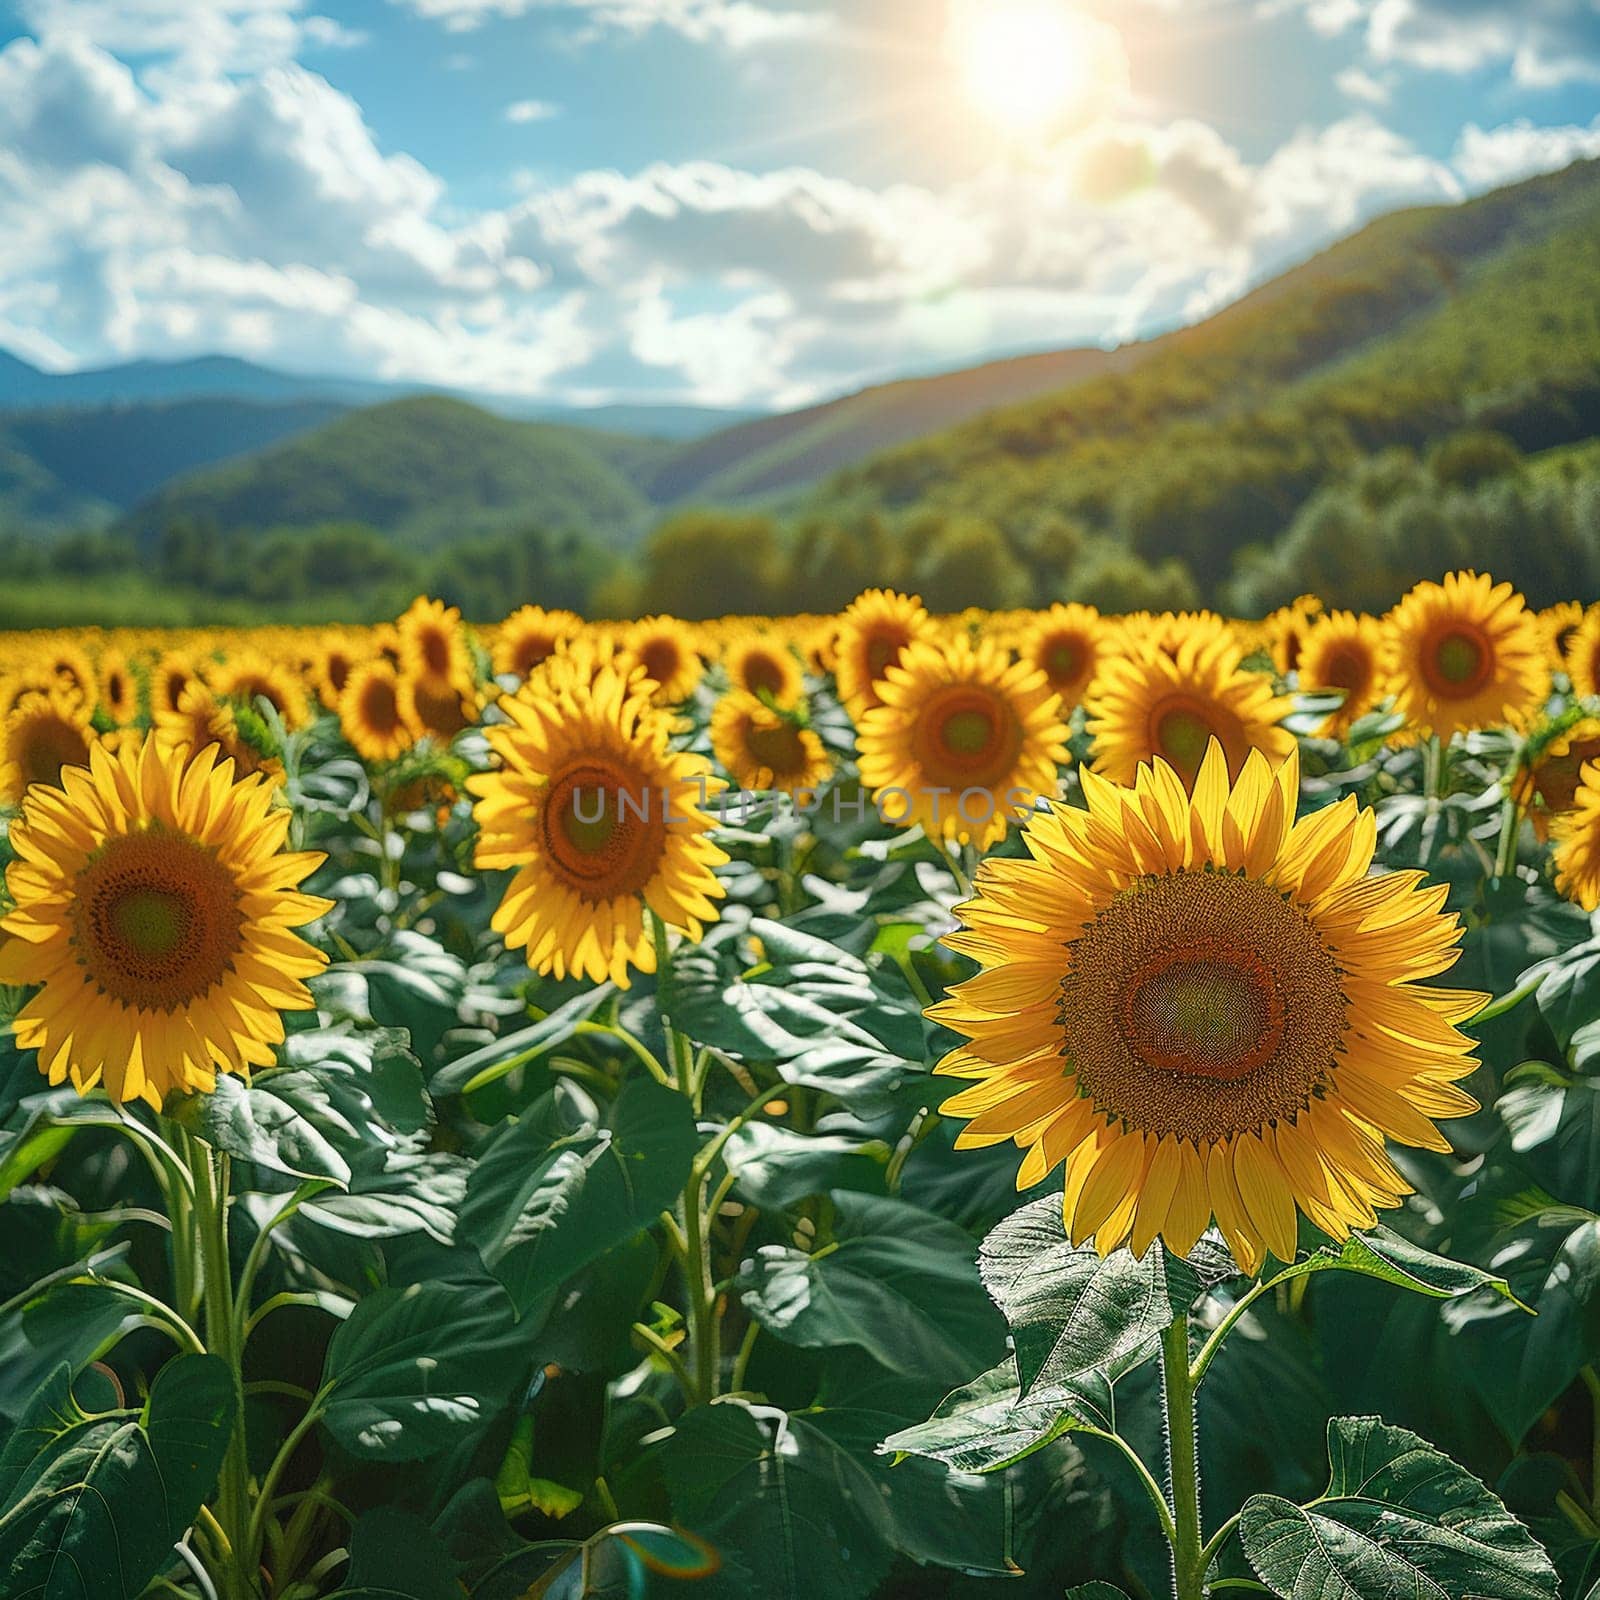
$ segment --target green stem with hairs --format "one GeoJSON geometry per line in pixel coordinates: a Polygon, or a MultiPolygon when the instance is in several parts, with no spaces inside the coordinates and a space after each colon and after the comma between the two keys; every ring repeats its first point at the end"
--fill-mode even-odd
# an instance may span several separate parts
{"type": "Polygon", "coordinates": [[[1494,875],[1496,881],[1502,881],[1513,875],[1516,866],[1517,848],[1522,819],[1522,809],[1513,795],[1508,794],[1503,806],[1501,828],[1495,860],[1494,875]]]}
{"type": "Polygon", "coordinates": [[[206,1348],[225,1363],[231,1375],[237,1410],[221,1472],[216,1511],[217,1521],[227,1540],[230,1554],[220,1575],[222,1600],[255,1600],[259,1593],[250,1527],[249,1474],[245,1429],[244,1390],[227,1229],[228,1157],[185,1131],[181,1135],[193,1181],[195,1226],[201,1273],[206,1348]]]}
{"type": "Polygon", "coordinates": [[[1172,1539],[1175,1600],[1203,1600],[1204,1573],[1195,1402],[1196,1386],[1191,1368],[1188,1313],[1180,1314],[1162,1336],[1162,1368],[1174,1531],[1172,1539]]]}
{"type": "MultiPolygon", "coordinates": [[[[720,1327],[716,1312],[716,1292],[711,1268],[706,1193],[708,1164],[697,1159],[693,1164],[682,1198],[683,1270],[691,1344],[689,1370],[691,1381],[686,1396],[691,1404],[708,1402],[716,1397],[720,1376],[720,1327]]],[[[676,1086],[698,1116],[700,1082],[690,1041],[671,1023],[671,974],[669,936],[666,924],[652,912],[647,912],[652,930],[656,960],[658,997],[676,1086]]]]}

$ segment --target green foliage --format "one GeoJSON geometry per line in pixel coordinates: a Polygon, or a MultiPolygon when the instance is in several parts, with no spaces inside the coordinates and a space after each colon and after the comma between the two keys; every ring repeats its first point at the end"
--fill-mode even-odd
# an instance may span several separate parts
{"type": "Polygon", "coordinates": [[[688,510],[666,521],[652,534],[642,553],[637,595],[637,607],[696,620],[731,614],[768,614],[782,609],[783,567],[777,533],[770,520],[762,516],[688,510]]]}
{"type": "Polygon", "coordinates": [[[540,1099],[519,1121],[506,1125],[484,1147],[469,1181],[460,1226],[523,1313],[614,1244],[621,1243],[660,1216],[686,1182],[696,1146],[692,1114],[682,1097],[648,1080],[632,1082],[618,1097],[607,1126],[599,1125],[597,1108],[578,1090],[567,1086],[540,1099]]]}
{"type": "Polygon", "coordinates": [[[528,1354],[505,1290],[487,1281],[445,1280],[377,1290],[359,1302],[330,1342],[323,1376],[321,1420],[342,1449],[367,1460],[405,1461],[433,1455],[457,1443],[465,1432],[481,1430],[507,1402],[528,1370],[528,1354]]]}
{"type": "Polygon", "coordinates": [[[143,1410],[94,1416],[81,1411],[73,1399],[70,1372],[58,1368],[19,1424],[0,1462],[0,1588],[7,1594],[49,1600],[135,1600],[171,1558],[172,1546],[183,1537],[215,1483],[235,1416],[233,1382],[225,1363],[212,1356],[176,1357],[158,1373],[143,1410]]]}
{"type": "Polygon", "coordinates": [[[1093,1246],[1074,1247],[1065,1235],[1059,1200],[1047,1196],[1018,1210],[985,1239],[979,1259],[984,1283],[1010,1325],[1024,1400],[1042,1388],[1063,1393],[1068,1409],[1080,1394],[1082,1407],[1102,1406],[1113,1382],[1153,1353],[1154,1341],[1195,1301],[1200,1283],[1191,1265],[1156,1246],[1140,1261],[1124,1250],[1104,1259],[1093,1246]]]}
{"type": "Polygon", "coordinates": [[[510,531],[530,524],[624,535],[638,527],[647,502],[581,430],[501,419],[459,400],[419,396],[348,414],[314,432],[238,461],[186,475],[135,508],[123,523],[148,549],[172,522],[204,522],[223,530],[233,551],[246,549],[244,534],[341,522],[366,524],[415,548],[435,547],[468,535],[510,531]]]}
{"type": "MultiPolygon", "coordinates": [[[[1236,563],[1293,535],[1317,497],[1387,450],[1432,451],[1430,485],[1472,494],[1515,483],[1518,451],[1534,454],[1600,433],[1600,336],[1597,166],[1580,162],[1564,173],[1534,180],[1457,207],[1387,217],[1200,326],[1151,342],[1129,363],[1041,399],[1006,407],[850,468],[810,495],[804,510],[824,520],[882,512],[902,526],[926,515],[986,517],[1020,550],[1040,516],[1067,517],[1145,563],[1181,562],[1208,601],[1222,599],[1236,563]]],[[[1275,572],[1294,573],[1310,547],[1340,566],[1328,579],[1304,575],[1292,594],[1317,586],[1329,604],[1388,606],[1417,573],[1435,574],[1458,562],[1440,559],[1438,535],[1409,562],[1401,528],[1382,542],[1394,552],[1368,583],[1368,550],[1347,551],[1360,518],[1323,516],[1282,555],[1275,572]]],[[[1470,534],[1469,563],[1537,587],[1540,556],[1496,507],[1470,534]]],[[[1252,580],[1247,603],[1269,604],[1283,584],[1252,580]]],[[[1069,570],[1062,592],[1080,593],[1080,574],[1069,570]]]]}
{"type": "Polygon", "coordinates": [[[1371,1418],[1345,1418],[1329,1423],[1328,1442],[1332,1474],[1327,1491],[1311,1507],[1301,1508],[1273,1496],[1254,1496],[1243,1508],[1239,1533],[1253,1568],[1274,1594],[1289,1597],[1310,1593],[1352,1597],[1405,1593],[1461,1600],[1492,1594],[1499,1600],[1555,1600],[1558,1590],[1556,1571],[1529,1532],[1483,1484],[1414,1435],[1371,1418]]]}

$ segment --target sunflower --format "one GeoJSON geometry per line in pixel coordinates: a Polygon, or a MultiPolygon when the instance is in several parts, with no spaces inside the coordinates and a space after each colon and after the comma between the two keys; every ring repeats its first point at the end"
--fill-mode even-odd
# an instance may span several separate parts
{"type": "Polygon", "coordinates": [[[568,683],[536,698],[506,697],[499,702],[509,721],[486,730],[501,769],[469,778],[479,830],[476,865],[516,872],[491,922],[510,948],[526,948],[528,963],[536,972],[629,984],[629,967],[655,971],[654,941],[644,922],[644,908],[697,942],[724,892],[712,870],[729,859],[708,836],[714,820],[702,802],[716,784],[704,759],[669,749],[670,721],[639,688],[612,667],[603,667],[589,686],[568,683]]]}
{"type": "Polygon", "coordinates": [[[691,631],[686,624],[671,616],[654,616],[635,623],[626,631],[622,653],[633,664],[643,669],[656,701],[663,706],[677,705],[687,698],[699,683],[703,668],[691,631]]]}
{"type": "Polygon", "coordinates": [[[715,758],[741,789],[752,791],[814,791],[828,779],[833,766],[818,735],[790,712],[773,708],[747,690],[735,689],[723,696],[711,714],[710,735],[715,758]]]}
{"type": "Polygon", "coordinates": [[[901,825],[921,824],[927,833],[987,847],[1002,838],[1011,822],[1040,796],[1057,794],[1059,769],[1068,761],[1067,730],[1060,716],[1060,703],[1041,672],[1024,662],[1012,663],[996,645],[958,640],[945,646],[922,640],[911,643],[878,686],[881,703],[861,716],[857,739],[861,780],[873,790],[881,815],[901,825]]]}
{"type": "Polygon", "coordinates": [[[201,674],[193,658],[185,652],[171,651],[162,655],[150,672],[149,681],[150,711],[152,718],[158,718],[162,712],[177,712],[183,693],[190,685],[201,681],[201,674]]]}
{"type": "Polygon", "coordinates": [[[1548,839],[1552,820],[1574,806],[1583,768],[1589,763],[1600,759],[1600,718],[1584,717],[1557,732],[1548,727],[1535,733],[1523,744],[1510,785],[1510,794],[1520,810],[1528,817],[1541,841],[1548,839]]]}
{"type": "Polygon", "coordinates": [[[1564,656],[1564,665],[1571,682],[1573,694],[1582,699],[1600,698],[1600,604],[1591,606],[1569,639],[1564,656]]]}
{"type": "Polygon", "coordinates": [[[1257,646],[1256,633],[1264,633],[1266,624],[1239,625],[1213,611],[1174,612],[1135,612],[1121,617],[1109,624],[1115,634],[1109,648],[1137,654],[1153,649],[1176,659],[1182,650],[1204,647],[1229,656],[1229,665],[1235,667],[1257,646]]]}
{"type": "Polygon", "coordinates": [[[1298,671],[1307,634],[1324,609],[1321,600],[1311,595],[1304,595],[1270,614],[1263,623],[1263,631],[1271,653],[1275,669],[1282,678],[1298,671]]]}
{"type": "Polygon", "coordinates": [[[1112,654],[1105,660],[1086,703],[1087,729],[1094,742],[1093,771],[1120,783],[1130,783],[1138,766],[1159,756],[1192,786],[1211,739],[1221,742],[1231,774],[1237,777],[1253,749],[1278,762],[1295,748],[1294,736],[1279,725],[1292,709],[1292,701],[1275,695],[1267,676],[1238,669],[1239,643],[1227,628],[1198,622],[1172,653],[1152,647],[1112,654]]]}
{"type": "Polygon", "coordinates": [[[35,668],[0,677],[0,721],[30,693],[41,693],[61,692],[74,701],[81,698],[67,685],[35,668]]]}
{"type": "Polygon", "coordinates": [[[352,638],[341,632],[327,632],[319,639],[309,662],[308,675],[323,705],[335,710],[350,678],[364,654],[352,638]]]}
{"type": "Polygon", "coordinates": [[[0,724],[0,800],[17,805],[32,785],[57,783],[65,769],[87,765],[95,739],[89,704],[59,680],[51,689],[27,692],[0,724]]]}
{"type": "Polygon", "coordinates": [[[913,641],[930,633],[930,620],[919,599],[881,588],[863,592],[842,614],[834,647],[834,668],[839,698],[857,720],[868,710],[881,703],[880,690],[887,668],[895,664],[913,641]]]}
{"type": "Polygon", "coordinates": [[[310,719],[308,696],[294,672],[257,651],[245,650],[231,656],[208,673],[208,683],[218,699],[233,700],[254,709],[258,700],[267,700],[288,729],[303,727],[310,719]]]}
{"type": "Polygon", "coordinates": [[[87,653],[76,643],[60,640],[42,654],[39,661],[44,677],[50,681],[58,681],[70,692],[93,704],[98,690],[98,676],[87,653]]]}
{"type": "Polygon", "coordinates": [[[510,676],[524,682],[533,670],[552,655],[564,644],[578,637],[583,632],[584,622],[574,612],[563,610],[547,610],[536,605],[525,605],[507,617],[500,627],[494,646],[493,663],[495,674],[510,676]]]}
{"type": "Polygon", "coordinates": [[[354,669],[337,704],[341,727],[348,742],[366,761],[390,762],[412,747],[422,732],[410,686],[387,662],[380,659],[354,669]]]}
{"type": "Polygon", "coordinates": [[[454,699],[457,704],[476,691],[471,653],[462,628],[460,610],[420,596],[396,622],[401,666],[416,688],[420,700],[425,696],[442,704],[454,699]]]}
{"type": "Polygon", "coordinates": [[[314,1000],[302,981],[322,969],[327,959],[292,931],[329,910],[331,903],[296,891],[324,856],[282,851],[292,813],[271,808],[271,788],[257,776],[235,781],[232,766],[210,749],[191,759],[164,752],[152,736],[114,756],[96,748],[88,771],[68,771],[62,788],[33,789],[10,835],[20,861],[6,873],[15,908],[0,921],[0,983],[40,988],[15,1019],[16,1043],[38,1051],[39,1067],[54,1085],[69,1080],[82,1093],[102,1082],[114,1102],[142,1099],[158,1109],[168,1091],[213,1090],[218,1068],[248,1077],[251,1067],[270,1065],[285,1033],[279,1011],[310,1009],[314,1000]]]}
{"type": "Polygon", "coordinates": [[[409,703],[420,730],[445,744],[475,721],[478,709],[475,694],[470,695],[457,687],[436,684],[401,674],[402,694],[409,703]]]}
{"type": "Polygon", "coordinates": [[[1536,709],[1550,688],[1538,622],[1509,583],[1496,584],[1488,575],[1456,572],[1439,584],[1420,583],[1401,601],[1389,619],[1386,667],[1390,688],[1413,736],[1432,734],[1447,743],[1455,733],[1506,722],[1521,723],[1536,709]]]}
{"type": "Polygon", "coordinates": [[[98,703],[101,710],[116,724],[120,726],[132,721],[138,710],[138,693],[137,684],[126,659],[120,652],[108,650],[102,653],[99,665],[98,703]]]}
{"type": "Polygon", "coordinates": [[[1095,674],[1109,631],[1096,608],[1076,603],[1055,605],[1028,625],[1017,645],[1021,659],[1042,671],[1066,711],[1081,703],[1095,674]]]}
{"type": "Polygon", "coordinates": [[[724,647],[722,660],[732,687],[758,697],[765,695],[779,706],[793,706],[800,699],[804,685],[802,669],[794,652],[786,642],[776,636],[752,632],[741,634],[724,647]]]}
{"type": "Polygon", "coordinates": [[[1538,623],[1545,638],[1549,657],[1557,669],[1561,667],[1569,644],[1584,620],[1585,612],[1583,605],[1576,601],[1565,601],[1543,609],[1537,615],[1538,623]]]}
{"type": "Polygon", "coordinates": [[[1375,618],[1337,610],[1311,622],[1303,633],[1298,659],[1299,685],[1304,690],[1343,690],[1345,695],[1342,705],[1327,718],[1319,731],[1323,737],[1342,738],[1354,723],[1378,702],[1382,678],[1383,628],[1375,618]]]}
{"type": "Polygon", "coordinates": [[[1086,812],[1055,805],[1026,829],[1027,858],[986,862],[951,945],[983,968],[928,1013],[968,1038],[936,1071],[976,1081],[940,1108],[968,1122],[956,1141],[967,1148],[1013,1140],[1024,1152],[1018,1187],[1032,1187],[1065,1162],[1064,1216],[1074,1243],[1092,1236],[1103,1255],[1128,1240],[1141,1256],[1156,1236],[1186,1255],[1214,1217],[1244,1271],[1257,1272],[1268,1250],[1286,1263],[1296,1255],[1296,1209],[1337,1240],[1410,1192],[1381,1141],[1448,1151],[1434,1121],[1477,1109],[1456,1083],[1475,1065],[1459,1025],[1481,1008],[1484,996],[1424,984],[1458,959],[1458,921],[1419,871],[1368,877],[1376,843],[1375,818],[1351,796],[1296,822],[1297,754],[1274,771],[1258,751],[1230,790],[1226,754],[1212,742],[1191,795],[1166,762],[1140,768],[1132,789],[1085,777],[1086,812]]]}
{"type": "Polygon", "coordinates": [[[1551,830],[1554,847],[1553,860],[1557,890],[1590,913],[1600,909],[1600,761],[1591,761],[1583,766],[1571,808],[1554,819],[1551,830]]]}
{"type": "Polygon", "coordinates": [[[215,748],[217,760],[230,759],[238,777],[260,774],[271,784],[281,783],[285,776],[282,762],[273,754],[258,747],[242,734],[234,707],[229,702],[217,699],[203,683],[194,680],[181,691],[177,708],[156,711],[153,734],[164,753],[174,759],[215,748]]]}

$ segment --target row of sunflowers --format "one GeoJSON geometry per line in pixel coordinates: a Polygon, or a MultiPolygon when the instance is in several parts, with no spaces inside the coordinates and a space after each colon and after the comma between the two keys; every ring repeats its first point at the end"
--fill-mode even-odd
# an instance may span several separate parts
{"type": "Polygon", "coordinates": [[[1103,1600],[1260,1594],[1590,1600],[1600,1593],[1600,883],[1600,605],[1531,610],[1509,585],[1465,572],[1418,586],[1383,618],[1326,611],[1310,596],[1258,623],[1199,614],[1104,617],[1086,606],[931,617],[914,597],[872,590],[838,616],[603,623],[529,606],[486,628],[425,597],[382,628],[63,632],[0,637],[0,1227],[0,1595],[285,1600],[667,1594],[883,1597],[1011,1592],[1103,1600]]]}

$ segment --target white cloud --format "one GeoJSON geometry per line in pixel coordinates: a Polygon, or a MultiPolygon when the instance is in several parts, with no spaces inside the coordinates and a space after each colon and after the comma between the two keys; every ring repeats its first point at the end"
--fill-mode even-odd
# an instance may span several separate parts
{"type": "Polygon", "coordinates": [[[22,22],[43,42],[77,41],[114,53],[158,58],[159,63],[146,74],[152,81],[205,81],[227,73],[249,73],[294,59],[304,49],[349,48],[365,42],[366,36],[322,15],[306,14],[307,0],[17,0],[22,22]]]}
{"type": "Polygon", "coordinates": [[[742,49],[788,40],[816,37],[832,30],[834,19],[828,12],[776,7],[749,0],[392,0],[455,31],[469,31],[494,18],[511,18],[542,10],[580,20],[589,34],[612,29],[636,35],[661,27],[696,42],[742,49]]]}
{"type": "Polygon", "coordinates": [[[1473,123],[1463,130],[1452,158],[1455,167],[1472,187],[1484,190],[1534,174],[1559,170],[1580,159],[1600,157],[1600,116],[1587,126],[1540,127],[1525,118],[1488,131],[1473,123]]]}
{"type": "Polygon", "coordinates": [[[1370,56],[1379,63],[1403,63],[1429,70],[1465,74],[1491,67],[1508,68],[1514,81],[1526,89],[1546,89],[1581,81],[1600,81],[1600,5],[1594,0],[1264,0],[1268,12],[1298,5],[1316,30],[1330,36],[1360,28],[1370,56]]]}
{"type": "Polygon", "coordinates": [[[948,185],[864,185],[797,165],[763,173],[716,161],[657,163],[634,172],[590,171],[475,213],[456,208],[441,178],[408,155],[381,148],[358,105],[305,66],[279,59],[225,76],[139,76],[77,28],[0,48],[0,343],[53,365],[230,349],[295,367],[511,392],[795,403],[897,371],[958,364],[987,350],[1123,340],[1202,314],[1379,211],[1401,203],[1446,199],[1600,151],[1600,121],[1588,128],[1468,127],[1449,162],[1426,155],[1366,111],[1296,134],[1264,160],[1251,161],[1213,128],[1195,120],[1098,122],[1034,165],[1008,159],[948,185]]]}
{"type": "Polygon", "coordinates": [[[1392,100],[1392,86],[1362,68],[1352,65],[1338,73],[1335,79],[1335,85],[1347,98],[1374,106],[1386,106],[1392,100]]]}
{"type": "Polygon", "coordinates": [[[505,120],[514,124],[525,124],[554,119],[561,114],[561,108],[552,102],[535,99],[526,99],[511,103],[506,108],[504,114],[505,120]]]}

